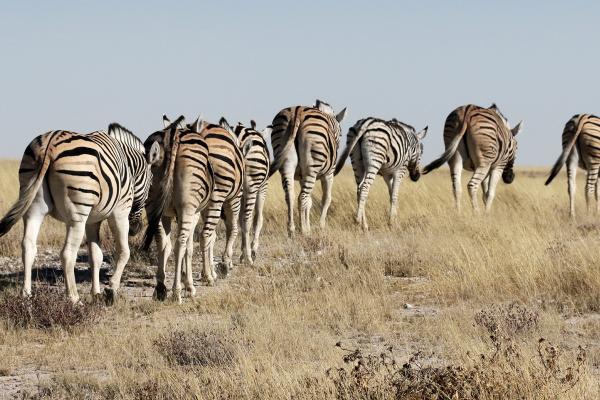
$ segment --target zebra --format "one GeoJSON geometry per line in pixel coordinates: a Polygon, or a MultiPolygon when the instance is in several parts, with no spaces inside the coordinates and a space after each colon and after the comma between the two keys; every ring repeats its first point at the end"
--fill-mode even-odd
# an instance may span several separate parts
{"type": "Polygon", "coordinates": [[[378,174],[382,175],[388,187],[390,198],[389,225],[397,214],[397,206],[399,186],[407,170],[411,179],[416,182],[420,177],[420,161],[423,150],[422,141],[426,135],[427,127],[418,132],[411,126],[394,119],[387,121],[377,118],[369,117],[358,121],[354,126],[349,129],[346,148],[336,163],[335,176],[339,173],[344,165],[346,158],[350,155],[357,188],[357,199],[358,205],[355,219],[366,231],[368,227],[365,211],[366,202],[370,187],[378,174]]]}
{"type": "Polygon", "coordinates": [[[159,259],[154,297],[161,301],[166,300],[167,290],[164,282],[166,265],[172,249],[171,238],[171,225],[173,216],[177,218],[177,234],[175,244],[175,261],[176,265],[172,296],[176,302],[182,303],[181,291],[182,265],[185,257],[185,288],[192,297],[196,294],[192,273],[193,233],[203,210],[207,205],[214,186],[214,174],[208,159],[208,144],[197,132],[184,126],[184,117],[181,116],[172,123],[167,123],[168,119],[164,120],[164,129],[151,134],[144,143],[145,148],[151,148],[157,142],[160,147],[160,162],[153,169],[153,180],[146,209],[149,220],[144,240],[144,249],[148,249],[153,238],[156,237],[159,259]]]}
{"type": "Polygon", "coordinates": [[[331,202],[331,196],[335,164],[341,130],[340,125],[346,114],[346,107],[336,115],[330,105],[317,99],[315,106],[296,106],[283,109],[273,118],[272,127],[271,142],[274,154],[274,158],[269,171],[269,177],[273,175],[276,171],[280,171],[288,212],[288,234],[291,238],[295,232],[293,213],[294,205],[294,179],[300,180],[301,190],[299,197],[300,225],[302,234],[310,234],[310,212],[312,205],[311,195],[316,179],[320,179],[322,190],[322,208],[320,220],[320,226],[325,227],[327,213],[331,202]]]}
{"type": "Polygon", "coordinates": [[[233,132],[238,139],[244,155],[245,165],[242,201],[242,212],[240,216],[242,235],[242,252],[240,262],[254,263],[259,244],[259,238],[263,223],[263,209],[267,191],[270,162],[270,155],[265,138],[271,134],[271,126],[266,127],[262,132],[256,131],[256,122],[251,120],[250,127],[246,127],[240,122],[233,130],[223,118],[220,123],[224,128],[233,132]],[[253,240],[250,242],[250,231],[253,227],[253,240]]]}
{"type": "Polygon", "coordinates": [[[459,107],[450,113],[446,119],[444,130],[444,139],[446,150],[440,157],[429,164],[424,169],[422,173],[426,174],[448,161],[450,168],[456,208],[460,212],[461,182],[461,174],[462,168],[474,172],[468,184],[468,189],[474,211],[479,212],[477,197],[478,185],[483,184],[483,198],[486,212],[490,212],[495,193],[497,184],[501,176],[506,185],[512,183],[514,179],[514,164],[517,148],[517,142],[515,138],[522,128],[522,120],[512,130],[507,120],[495,104],[488,108],[483,108],[472,104],[459,107]]]}
{"type": "Polygon", "coordinates": [[[545,183],[548,186],[559,172],[566,161],[567,167],[569,202],[570,216],[575,218],[575,199],[576,175],[577,165],[587,171],[586,188],[586,200],[588,212],[591,210],[594,194],[596,203],[596,212],[600,211],[600,202],[598,202],[598,176],[600,168],[600,118],[590,114],[576,114],[566,124],[562,136],[562,143],[563,151],[553,167],[550,174],[545,183]]]}
{"type": "MultiPolygon", "coordinates": [[[[203,257],[202,275],[207,284],[213,286],[218,275],[213,265],[213,253],[216,236],[215,230],[220,218],[224,217],[226,229],[226,246],[222,261],[224,275],[227,275],[232,266],[233,247],[238,231],[238,223],[241,204],[244,169],[244,158],[237,137],[227,130],[219,125],[206,122],[199,117],[194,123],[185,126],[190,130],[198,134],[206,143],[208,147],[208,157],[214,176],[214,185],[208,203],[202,212],[203,226],[200,241],[203,257]]],[[[165,115],[165,121],[170,121],[165,115]]]]}
{"type": "Polygon", "coordinates": [[[128,234],[136,234],[142,227],[141,217],[151,181],[151,168],[158,160],[158,146],[152,146],[147,152],[142,143],[135,135],[119,124],[113,123],[108,126],[108,132],[98,131],[85,135],[63,130],[50,131],[37,137],[26,148],[19,168],[20,191],[18,200],[0,222],[0,237],[7,233],[19,219],[24,218],[24,231],[22,245],[22,258],[24,266],[23,296],[30,296],[32,267],[37,251],[36,241],[44,216],[49,215],[62,222],[67,226],[65,243],[61,253],[67,295],[73,303],[79,302],[74,271],[78,249],[85,234],[88,244],[89,262],[92,269],[92,295],[100,295],[99,272],[103,257],[100,247],[100,226],[102,221],[107,220],[115,238],[117,251],[115,271],[105,292],[108,301],[113,302],[120,285],[121,276],[129,257],[128,234]]]}

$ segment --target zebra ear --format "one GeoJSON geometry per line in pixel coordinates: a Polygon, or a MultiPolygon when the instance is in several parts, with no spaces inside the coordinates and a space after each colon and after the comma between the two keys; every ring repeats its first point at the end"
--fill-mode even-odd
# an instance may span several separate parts
{"type": "Polygon", "coordinates": [[[148,165],[152,166],[156,164],[160,158],[160,146],[158,142],[159,141],[154,141],[149,151],[146,155],[146,160],[148,164],[148,165]]]}
{"type": "Polygon", "coordinates": [[[425,128],[420,131],[421,132],[416,133],[416,136],[419,141],[423,140],[426,136],[428,130],[428,126],[425,127],[425,128]]]}
{"type": "Polygon", "coordinates": [[[272,131],[272,126],[270,125],[266,127],[265,127],[261,133],[261,134],[265,139],[271,135],[272,131]]]}
{"type": "Polygon", "coordinates": [[[200,115],[191,125],[188,125],[188,128],[195,132],[199,133],[204,129],[205,123],[205,122],[200,115]]]}
{"type": "Polygon", "coordinates": [[[347,108],[343,108],[336,116],[336,121],[337,119],[338,123],[341,123],[343,119],[344,119],[346,114],[347,108]]]}
{"type": "Polygon", "coordinates": [[[255,120],[251,120],[250,123],[251,128],[254,130],[256,130],[256,122],[255,120]]]}
{"type": "Polygon", "coordinates": [[[224,129],[231,133],[233,133],[233,130],[226,119],[223,116],[219,121],[219,125],[224,129]]]}
{"type": "Polygon", "coordinates": [[[513,137],[517,136],[517,135],[522,129],[523,125],[523,121],[520,121],[516,126],[511,129],[511,130],[513,137]]]}
{"type": "Polygon", "coordinates": [[[170,119],[169,119],[164,113],[162,117],[163,123],[164,128],[168,127],[171,123],[170,119]]]}

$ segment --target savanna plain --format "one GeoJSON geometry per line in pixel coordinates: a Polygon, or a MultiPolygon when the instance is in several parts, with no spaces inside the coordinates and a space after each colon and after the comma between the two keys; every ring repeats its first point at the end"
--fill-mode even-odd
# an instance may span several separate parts
{"type": "MultiPolygon", "coordinates": [[[[518,169],[513,185],[500,184],[491,215],[473,215],[468,202],[465,183],[462,214],[454,210],[448,170],[441,169],[414,183],[407,179],[401,185],[398,217],[388,226],[388,193],[380,177],[373,187],[366,207],[370,230],[364,233],[354,222],[356,188],[349,166],[334,181],[334,195],[326,229],[318,226],[320,190],[314,190],[313,235],[288,239],[286,231],[286,209],[278,173],[270,180],[261,245],[254,267],[236,264],[229,276],[210,288],[199,283],[199,252],[194,261],[198,294],[180,305],[152,300],[156,259],[154,247],[148,255],[137,249],[142,236],[132,238],[132,257],[124,274],[122,295],[112,307],[91,298],[85,246],[81,247],[77,271],[78,287],[85,304],[73,307],[65,300],[59,256],[64,234],[64,226],[48,218],[41,229],[34,273],[34,296],[24,302],[19,295],[22,276],[20,256],[21,224],[0,240],[0,398],[45,399],[440,399],[594,399],[600,396],[600,216],[586,212],[581,179],[575,220],[568,218],[565,172],[549,187],[543,186],[546,169],[518,169]]],[[[4,214],[18,195],[18,161],[4,161],[0,163],[0,214],[4,214]]],[[[111,274],[112,241],[108,229],[103,230],[105,259],[101,275],[105,283],[111,274]]],[[[217,255],[223,248],[223,229],[219,230],[217,255]]]]}

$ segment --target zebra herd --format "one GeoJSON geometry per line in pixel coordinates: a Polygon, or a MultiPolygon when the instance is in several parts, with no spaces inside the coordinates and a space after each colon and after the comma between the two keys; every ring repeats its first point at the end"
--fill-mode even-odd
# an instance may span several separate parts
{"type": "MultiPolygon", "coordinates": [[[[225,276],[232,265],[233,248],[240,224],[242,232],[242,262],[253,264],[258,250],[268,178],[280,171],[288,213],[287,229],[290,236],[295,235],[294,212],[295,203],[294,181],[301,181],[298,201],[300,232],[310,234],[311,193],[318,178],[322,187],[321,227],[325,226],[332,195],[333,180],[350,156],[357,187],[356,222],[368,230],[365,208],[369,190],[376,176],[381,175],[388,186],[390,198],[390,223],[396,214],[400,183],[407,172],[413,181],[444,164],[449,163],[456,207],[460,210],[462,168],[473,172],[468,188],[473,210],[478,210],[477,190],[482,186],[485,210],[490,211],[500,177],[506,184],[513,181],[517,143],[515,138],[522,128],[522,122],[512,128],[495,104],[487,108],[467,104],[452,111],[446,119],[443,136],[446,151],[423,169],[420,164],[427,127],[417,132],[413,127],[396,119],[386,120],[371,117],[359,120],[349,130],[345,149],[337,159],[341,127],[347,109],[336,114],[330,104],[317,100],[313,106],[296,106],[282,109],[264,131],[258,131],[253,120],[248,127],[240,123],[233,128],[224,118],[214,125],[199,118],[188,124],[182,115],[173,121],[163,115],[163,129],[154,132],[144,142],[115,122],[107,130],[84,134],[58,130],[39,135],[26,147],[19,169],[20,190],[18,200],[0,222],[0,237],[5,235],[21,217],[24,222],[22,257],[24,268],[23,295],[30,296],[32,267],[37,252],[36,241],[44,216],[49,215],[65,223],[67,230],[61,257],[67,294],[73,303],[79,301],[75,280],[74,269],[78,249],[85,236],[92,270],[92,295],[100,295],[99,272],[103,257],[100,247],[100,223],[107,220],[116,242],[115,271],[105,292],[108,300],[113,301],[130,254],[128,238],[142,229],[142,212],[145,207],[148,220],[142,247],[147,250],[154,240],[159,251],[154,298],[166,300],[165,271],[171,251],[175,256],[175,272],[172,297],[181,303],[183,287],[192,297],[195,293],[192,266],[194,231],[202,220],[199,239],[202,256],[202,278],[211,286],[217,277],[214,261],[215,228],[222,217],[226,228],[226,244],[222,263],[225,276]],[[173,217],[177,223],[174,246],[171,241],[173,217]],[[267,144],[269,136],[274,154],[272,161],[267,144]]],[[[550,183],[566,162],[570,202],[570,215],[574,215],[575,174],[577,165],[587,170],[586,199],[590,208],[594,194],[598,205],[598,176],[600,169],[600,118],[583,113],[569,120],[563,132],[563,151],[545,184],[550,183]]]]}

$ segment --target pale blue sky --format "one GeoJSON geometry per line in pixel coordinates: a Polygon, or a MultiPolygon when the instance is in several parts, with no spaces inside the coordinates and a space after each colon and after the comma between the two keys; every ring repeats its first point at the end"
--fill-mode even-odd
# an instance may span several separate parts
{"type": "Polygon", "coordinates": [[[519,165],[548,165],[561,153],[560,136],[565,122],[576,112],[600,113],[599,67],[600,5],[594,2],[372,1],[317,2],[255,1],[186,2],[124,1],[0,1],[0,9],[0,116],[2,120],[0,158],[19,158],[27,143],[36,135],[55,128],[86,132],[104,128],[112,121],[120,122],[142,138],[161,127],[161,114],[183,114],[191,118],[200,113],[214,122],[223,114],[232,122],[256,119],[260,127],[267,125],[283,106],[312,103],[317,97],[329,102],[338,110],[347,105],[349,111],[343,125],[344,134],[357,119],[368,116],[395,117],[418,128],[429,125],[424,161],[432,160],[442,149],[442,130],[445,117],[454,107],[471,102],[485,106],[495,101],[513,124],[522,118],[526,125],[520,136],[519,165]]]}

